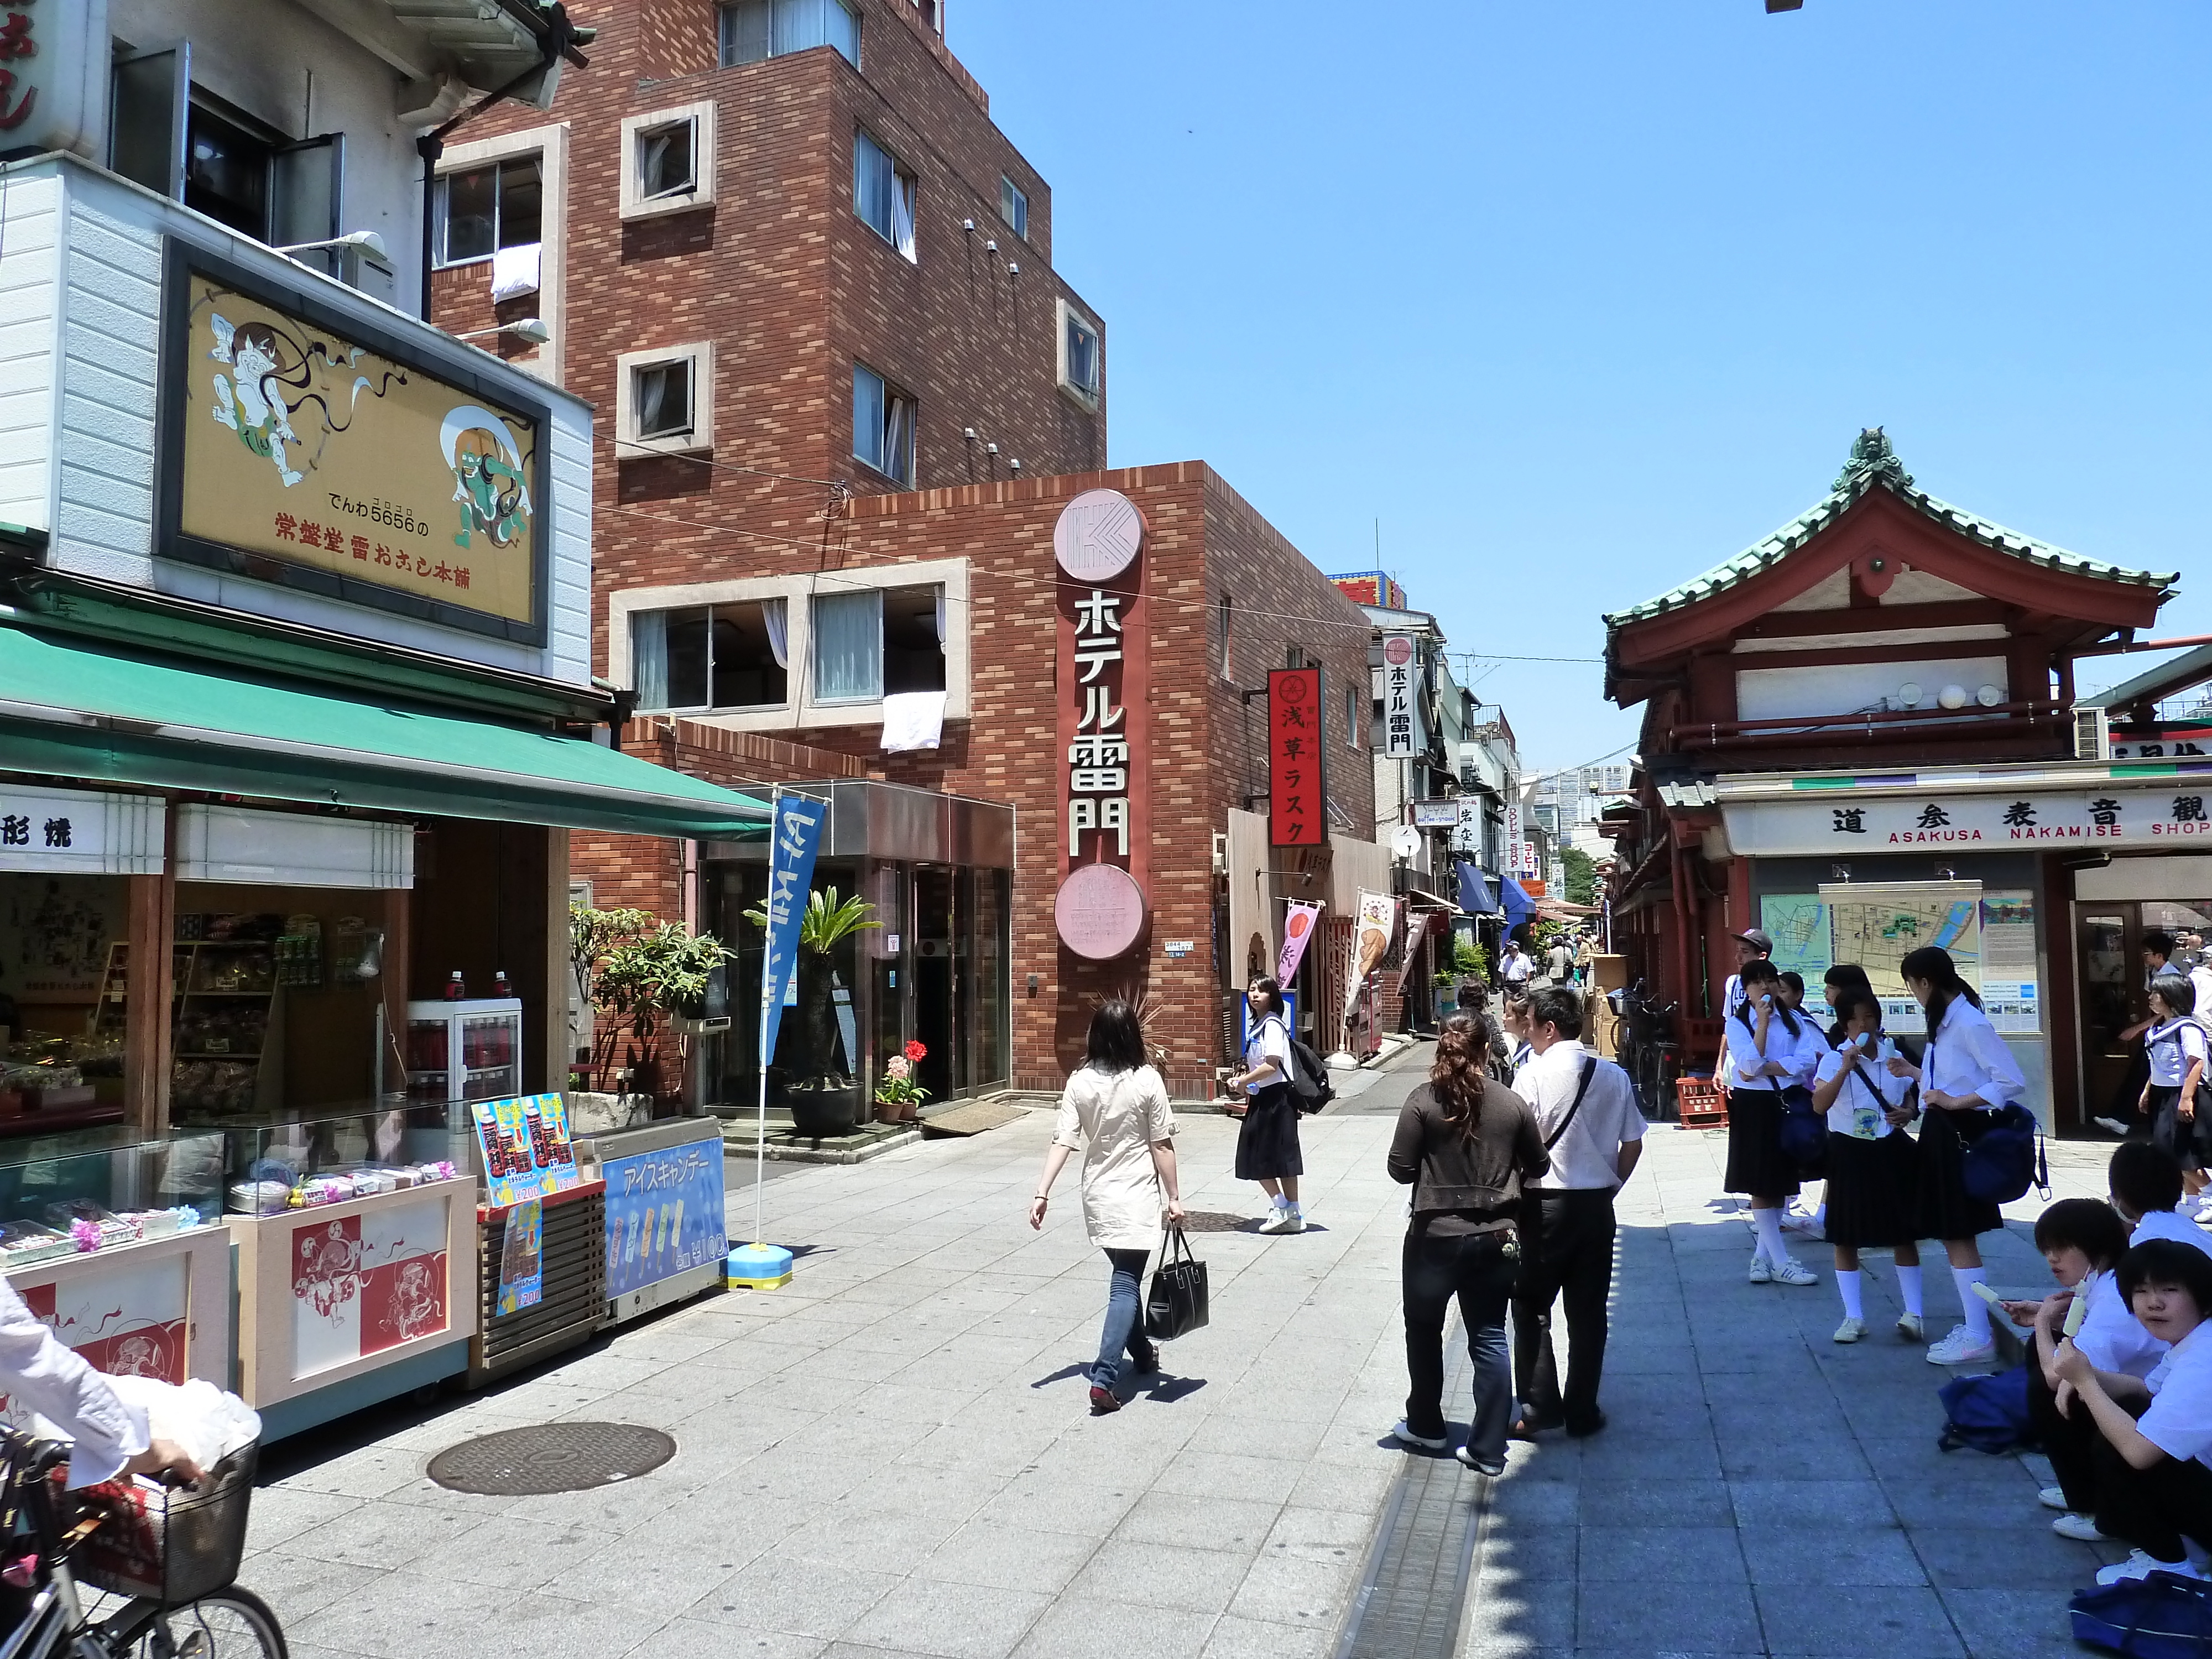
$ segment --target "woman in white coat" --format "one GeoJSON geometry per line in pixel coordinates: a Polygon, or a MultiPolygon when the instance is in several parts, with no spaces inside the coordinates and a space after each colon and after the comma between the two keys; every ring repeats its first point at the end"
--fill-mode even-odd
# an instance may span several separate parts
{"type": "Polygon", "coordinates": [[[1072,1075],[1062,1094],[1056,1129],[1030,1211],[1030,1225],[1042,1228],[1052,1187],[1073,1152],[1083,1151],[1082,1197],[1088,1241],[1106,1252],[1110,1266],[1109,1291],[1098,1358],[1091,1369],[1090,1406],[1094,1416],[1120,1409],[1115,1389],[1125,1351],[1138,1373],[1158,1372],[1158,1351],[1140,1332],[1141,1273],[1162,1237],[1162,1216],[1176,1225],[1183,1220],[1173,1141],[1175,1125],[1164,1080],[1146,1060],[1140,1024],[1128,1002],[1112,999],[1096,1010],[1088,1032],[1085,1064],[1072,1075]]]}

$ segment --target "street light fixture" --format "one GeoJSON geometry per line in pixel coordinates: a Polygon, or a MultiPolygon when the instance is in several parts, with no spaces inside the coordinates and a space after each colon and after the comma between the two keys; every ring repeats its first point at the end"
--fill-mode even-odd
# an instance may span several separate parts
{"type": "Polygon", "coordinates": [[[349,233],[339,236],[313,241],[276,247],[272,251],[289,257],[308,252],[356,247],[365,249],[380,260],[389,263],[389,256],[380,234],[372,230],[349,233]]]}
{"type": "Polygon", "coordinates": [[[539,318],[527,318],[485,328],[455,334],[453,337],[465,341],[489,335],[510,334],[530,343],[543,346],[551,338],[550,327],[539,318]]]}

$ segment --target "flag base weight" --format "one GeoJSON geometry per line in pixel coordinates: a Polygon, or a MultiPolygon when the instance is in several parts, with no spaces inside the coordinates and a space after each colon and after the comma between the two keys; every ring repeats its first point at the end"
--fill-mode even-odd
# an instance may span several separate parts
{"type": "Polygon", "coordinates": [[[793,1255],[789,1249],[755,1243],[730,1251],[726,1261],[726,1287],[769,1291],[788,1284],[792,1279],[793,1255]]]}

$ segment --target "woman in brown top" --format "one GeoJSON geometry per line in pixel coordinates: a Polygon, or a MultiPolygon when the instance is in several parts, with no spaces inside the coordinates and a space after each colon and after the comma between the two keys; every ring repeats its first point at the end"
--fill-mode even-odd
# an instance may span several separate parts
{"type": "Polygon", "coordinates": [[[1387,1164],[1393,1180],[1415,1187],[1412,1218],[1403,1251],[1403,1307],[1410,1388],[1405,1418],[1394,1426],[1393,1436],[1406,1445],[1440,1452],[1449,1443],[1442,1404],[1443,1324],[1450,1302],[1457,1297],[1474,1366],[1474,1418],[1460,1461],[1487,1477],[1501,1474],[1514,1406],[1505,1320],[1517,1269],[1516,1218],[1522,1181],[1547,1172],[1549,1159],[1533,1116],[1514,1091],[1486,1077],[1486,1034],[1462,1012],[1443,1022],[1428,1085],[1413,1092],[1402,1109],[1387,1164]]]}

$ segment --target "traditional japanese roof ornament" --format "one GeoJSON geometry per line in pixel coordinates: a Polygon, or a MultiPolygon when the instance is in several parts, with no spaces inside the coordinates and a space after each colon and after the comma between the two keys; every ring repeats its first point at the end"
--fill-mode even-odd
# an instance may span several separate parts
{"type": "Polygon", "coordinates": [[[1863,428],[1853,443],[1844,468],[1831,485],[1832,493],[1856,495],[1878,478],[1900,487],[1910,487],[1915,480],[1905,472],[1882,428],[1863,428]]]}

